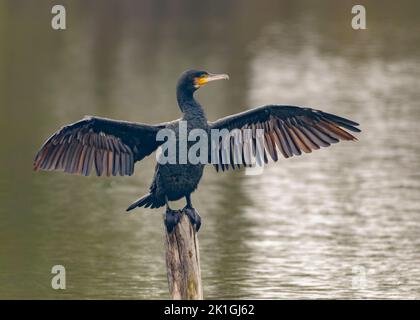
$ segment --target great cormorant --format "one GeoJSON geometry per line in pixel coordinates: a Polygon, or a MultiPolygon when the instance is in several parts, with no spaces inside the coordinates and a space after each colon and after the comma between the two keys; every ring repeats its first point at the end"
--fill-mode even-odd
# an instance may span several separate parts
{"type": "MultiPolygon", "coordinates": [[[[309,108],[280,105],[269,105],[256,108],[220,119],[214,122],[209,122],[202,106],[194,99],[194,91],[211,81],[229,78],[224,74],[215,75],[204,71],[190,70],[183,73],[178,80],[176,92],[178,104],[182,112],[181,119],[155,125],[114,120],[90,116],[60,129],[47,140],[36,155],[34,163],[34,170],[59,170],[70,173],[88,176],[94,166],[97,175],[133,175],[134,164],[155,151],[163,142],[156,139],[159,129],[171,129],[175,132],[177,143],[179,143],[179,128],[180,120],[187,121],[188,133],[193,129],[201,129],[208,133],[213,129],[220,129],[236,130],[240,135],[239,143],[227,143],[233,147],[227,153],[221,140],[217,157],[220,161],[213,163],[217,170],[233,169],[239,168],[241,163],[234,162],[237,150],[242,156],[242,165],[251,166],[250,159],[244,154],[250,152],[253,158],[268,163],[267,153],[275,162],[282,155],[286,158],[310,152],[321,147],[326,147],[341,140],[358,140],[344,129],[359,133],[358,123],[332,114],[309,108]],[[257,141],[261,136],[263,142],[257,145],[257,141]],[[262,136],[256,135],[257,131],[262,132],[262,136]],[[245,132],[249,132],[248,139],[245,132]]],[[[160,208],[166,204],[167,211],[166,222],[169,231],[179,220],[179,214],[169,208],[168,202],[186,197],[186,205],[184,209],[198,231],[201,223],[200,218],[191,203],[191,194],[197,187],[202,176],[204,163],[192,164],[188,162],[184,164],[157,164],[152,184],[149,193],[139,199],[129,206],[127,211],[140,207],[160,208]]]]}

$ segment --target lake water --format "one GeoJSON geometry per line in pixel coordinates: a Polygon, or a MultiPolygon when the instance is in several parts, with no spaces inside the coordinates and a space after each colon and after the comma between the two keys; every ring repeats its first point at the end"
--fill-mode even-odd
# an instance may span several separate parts
{"type": "MultiPolygon", "coordinates": [[[[2,1],[0,5],[0,132],[2,139],[0,157],[0,298],[87,299],[168,299],[163,243],[162,210],[139,209],[132,215],[124,214],[125,207],[149,189],[155,160],[153,156],[137,164],[134,177],[90,178],[47,172],[32,172],[33,157],[44,140],[62,125],[75,121],[88,114],[135,121],[155,123],[179,118],[180,114],[175,98],[175,82],[182,71],[191,67],[230,74],[230,80],[209,85],[196,94],[211,120],[256,106],[273,103],[310,106],[347,117],[361,123],[362,132],[357,143],[343,143],[301,157],[281,160],[266,167],[262,175],[250,176],[242,172],[217,173],[210,166],[192,200],[204,220],[199,235],[204,296],[213,299],[366,298],[420,298],[420,57],[419,1],[365,1],[367,12],[367,29],[356,31],[351,28],[351,1],[234,1],[199,2],[195,1],[61,1],[67,8],[67,31],[53,31],[50,26],[52,1],[2,1]],[[51,288],[51,267],[58,264],[66,266],[67,290],[56,291],[51,288]]],[[[173,207],[184,207],[180,201],[173,207]]]]}

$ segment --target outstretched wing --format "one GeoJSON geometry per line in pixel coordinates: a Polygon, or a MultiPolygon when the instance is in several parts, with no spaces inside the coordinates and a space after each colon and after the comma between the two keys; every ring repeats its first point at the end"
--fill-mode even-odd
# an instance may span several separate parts
{"type": "Polygon", "coordinates": [[[166,125],[149,125],[129,122],[117,121],[109,119],[96,117],[87,117],[79,121],[62,128],[47,140],[36,155],[34,163],[34,170],[60,170],[69,173],[76,174],[89,175],[94,164],[97,175],[132,175],[134,171],[134,164],[153,152],[162,142],[156,142],[156,133],[166,125]]]}
{"type": "Polygon", "coordinates": [[[267,105],[220,119],[209,124],[211,129],[227,129],[231,132],[236,130],[236,134],[231,134],[227,143],[223,143],[223,139],[218,141],[219,162],[215,166],[217,170],[221,167],[223,171],[229,168],[229,163],[233,169],[242,165],[250,166],[254,158],[257,163],[268,162],[267,152],[274,161],[278,160],[278,149],[285,158],[303,154],[302,152],[309,153],[321,147],[327,147],[342,140],[356,140],[358,139],[344,129],[360,133],[360,129],[356,128],[359,124],[353,121],[315,109],[292,106],[267,105]]]}

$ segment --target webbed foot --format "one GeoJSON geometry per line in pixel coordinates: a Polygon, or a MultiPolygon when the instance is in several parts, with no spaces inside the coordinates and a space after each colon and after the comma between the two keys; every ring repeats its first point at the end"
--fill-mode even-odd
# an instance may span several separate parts
{"type": "Polygon", "coordinates": [[[168,233],[171,233],[175,227],[179,222],[182,214],[180,210],[174,210],[167,208],[166,211],[165,218],[164,222],[167,229],[168,233]]]}
{"type": "Polygon", "coordinates": [[[185,207],[184,207],[182,211],[189,217],[191,223],[194,227],[196,232],[198,232],[201,226],[201,218],[197,211],[192,207],[187,206],[185,207]]]}

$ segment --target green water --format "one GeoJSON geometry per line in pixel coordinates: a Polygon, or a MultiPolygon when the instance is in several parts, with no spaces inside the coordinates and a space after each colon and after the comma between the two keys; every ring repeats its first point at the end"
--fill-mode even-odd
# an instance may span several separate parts
{"type": "Polygon", "coordinates": [[[206,298],[420,298],[420,143],[420,26],[418,1],[363,1],[367,10],[367,30],[355,31],[350,26],[352,1],[120,1],[59,1],[67,8],[67,31],[53,31],[50,26],[52,1],[0,1],[0,298],[89,299],[147,299],[168,297],[163,249],[162,210],[138,210],[132,215],[124,215],[125,208],[148,189],[154,169],[154,156],[138,164],[134,177],[90,178],[48,172],[36,173],[32,171],[33,156],[44,140],[62,125],[75,121],[88,114],[128,120],[155,123],[180,117],[175,98],[175,82],[181,71],[192,67],[230,74],[230,81],[211,84],[197,94],[211,120],[258,105],[273,103],[311,106],[342,115],[360,122],[363,130],[358,143],[343,143],[321,151],[269,165],[261,176],[246,176],[244,172],[218,173],[208,167],[193,200],[204,221],[199,235],[204,293],[206,298]],[[56,291],[51,288],[51,267],[58,264],[66,267],[68,289],[56,291]],[[362,286],[353,285],[360,276],[365,278],[362,286]]]}

